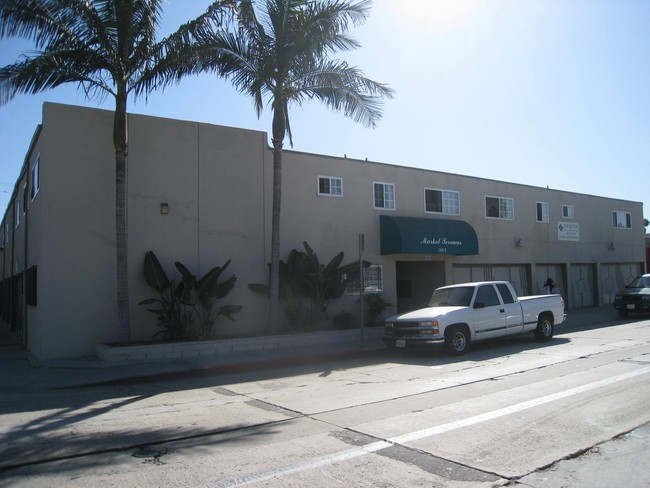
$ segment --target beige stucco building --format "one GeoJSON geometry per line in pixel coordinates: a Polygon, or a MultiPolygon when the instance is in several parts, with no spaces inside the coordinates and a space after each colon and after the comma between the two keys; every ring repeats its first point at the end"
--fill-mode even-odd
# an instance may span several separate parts
{"type": "MultiPolygon", "coordinates": [[[[374,265],[366,281],[400,312],[422,306],[435,286],[468,280],[501,279],[512,281],[520,294],[539,294],[547,277],[555,279],[569,309],[610,304],[616,291],[644,269],[645,251],[642,203],[393,165],[290,151],[284,153],[281,258],[307,241],[325,263],[341,250],[345,252],[347,262],[358,259],[360,233],[364,236],[363,258],[374,265]]],[[[114,155],[111,137],[113,112],[47,103],[2,224],[2,326],[18,331],[30,352],[42,359],[91,355],[95,344],[116,341],[116,281],[114,207],[114,155]]],[[[134,340],[149,340],[156,330],[155,317],[137,303],[155,294],[144,282],[142,266],[145,253],[152,249],[171,275],[178,260],[199,275],[231,258],[230,270],[239,279],[227,302],[244,305],[235,322],[220,322],[222,334],[256,333],[265,330],[267,301],[250,290],[246,284],[267,282],[270,257],[272,154],[264,132],[137,115],[129,115],[128,240],[132,335],[134,340]]],[[[358,296],[351,292],[332,304],[331,311],[357,309],[358,296]]]]}

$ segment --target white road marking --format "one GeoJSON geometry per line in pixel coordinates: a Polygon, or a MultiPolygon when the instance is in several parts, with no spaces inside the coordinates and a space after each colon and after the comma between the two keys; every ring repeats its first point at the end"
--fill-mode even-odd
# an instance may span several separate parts
{"type": "Polygon", "coordinates": [[[206,488],[228,488],[248,485],[254,483],[280,478],[293,474],[352,459],[379,451],[397,444],[404,444],[443,433],[495,419],[559,400],[650,373],[650,367],[645,367],[640,369],[587,384],[506,407],[456,421],[394,437],[384,441],[379,441],[358,447],[280,468],[233,479],[209,482],[202,486],[206,488]]]}

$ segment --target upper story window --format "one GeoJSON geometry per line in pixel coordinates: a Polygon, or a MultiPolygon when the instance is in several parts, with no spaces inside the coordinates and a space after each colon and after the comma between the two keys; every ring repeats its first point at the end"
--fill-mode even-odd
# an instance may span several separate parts
{"type": "Polygon", "coordinates": [[[394,184],[390,183],[373,182],[374,208],[381,209],[395,209],[395,197],[394,184]]]}
{"type": "Polygon", "coordinates": [[[23,187],[22,196],[22,212],[24,216],[26,212],[28,205],[28,199],[27,184],[25,183],[23,187]]]}
{"type": "Polygon", "coordinates": [[[617,228],[631,228],[631,213],[622,211],[612,211],[613,226],[617,228]]]}
{"type": "Polygon", "coordinates": [[[536,221],[540,223],[549,223],[549,204],[546,202],[536,202],[536,221]]]}
{"type": "Polygon", "coordinates": [[[487,218],[493,218],[509,220],[514,220],[514,202],[512,198],[506,197],[485,196],[485,214],[487,218]]]}
{"type": "Polygon", "coordinates": [[[20,223],[20,212],[21,214],[20,207],[21,207],[20,202],[20,198],[17,198],[14,205],[15,209],[14,215],[15,219],[15,228],[16,226],[17,228],[20,223]]]}
{"type": "Polygon", "coordinates": [[[573,205],[562,205],[562,216],[563,218],[572,219],[574,218],[574,209],[573,205]]]}
{"type": "Polygon", "coordinates": [[[459,192],[455,191],[444,190],[425,188],[424,192],[425,206],[425,212],[441,213],[445,214],[456,215],[460,215],[460,196],[459,192]]]}
{"type": "Polygon", "coordinates": [[[31,192],[30,196],[32,201],[36,196],[40,189],[40,155],[34,163],[31,172],[31,192]]]}
{"type": "Polygon", "coordinates": [[[337,196],[343,196],[343,187],[342,178],[337,177],[323,176],[318,176],[318,195],[337,196]]]}

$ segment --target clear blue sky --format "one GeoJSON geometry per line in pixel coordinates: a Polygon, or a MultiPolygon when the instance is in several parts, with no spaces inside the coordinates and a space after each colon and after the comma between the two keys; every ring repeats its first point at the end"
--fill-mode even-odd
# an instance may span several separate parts
{"type": "MultiPolygon", "coordinates": [[[[398,94],[385,105],[384,116],[375,130],[363,127],[313,101],[291,112],[295,150],[417,167],[641,202],[647,219],[650,215],[650,0],[376,0],[367,23],[351,32],[363,48],[339,56],[362,69],[369,78],[390,84],[398,94]]],[[[129,104],[130,112],[270,131],[270,111],[257,120],[251,101],[237,94],[228,84],[208,75],[184,80],[179,85],[129,104]]],[[[72,85],[34,96],[22,95],[0,109],[0,208],[5,209],[36,125],[40,123],[42,102],[49,101],[113,109],[113,99],[88,100],[72,85]]],[[[166,33],[205,10],[210,0],[168,0],[161,33],[166,33]]],[[[0,44],[0,65],[10,64],[27,45],[5,40],[0,44]]]]}

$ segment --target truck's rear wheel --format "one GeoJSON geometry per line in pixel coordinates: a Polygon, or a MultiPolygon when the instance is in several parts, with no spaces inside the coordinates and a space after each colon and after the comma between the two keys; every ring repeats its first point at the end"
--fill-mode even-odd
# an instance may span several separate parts
{"type": "Polygon", "coordinates": [[[466,327],[460,326],[451,326],[445,333],[445,341],[444,346],[446,351],[450,354],[457,356],[465,354],[469,348],[470,336],[466,327]]]}
{"type": "Polygon", "coordinates": [[[541,342],[545,342],[551,340],[553,336],[554,331],[553,322],[551,318],[547,315],[541,315],[538,320],[538,324],[534,332],[535,338],[541,342]]]}

